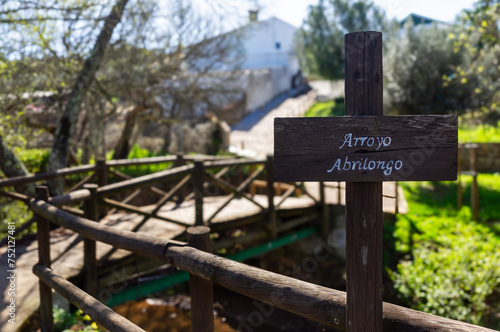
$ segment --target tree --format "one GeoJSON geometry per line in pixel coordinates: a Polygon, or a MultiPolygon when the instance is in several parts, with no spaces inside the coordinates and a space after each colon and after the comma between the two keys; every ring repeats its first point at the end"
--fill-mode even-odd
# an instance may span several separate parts
{"type": "MultiPolygon", "coordinates": [[[[84,96],[88,91],[91,83],[104,57],[104,55],[114,29],[121,19],[124,10],[128,0],[118,0],[111,10],[111,12],[104,21],[104,25],[97,39],[89,57],[86,60],[72,88],[62,117],[57,128],[51,154],[49,161],[49,171],[54,171],[65,167],[67,164],[69,145],[74,132],[84,96]]],[[[55,188],[51,188],[55,192],[62,193],[62,182],[55,188]]],[[[54,183],[58,183],[55,179],[54,183]]]]}
{"type": "Polygon", "coordinates": [[[444,85],[471,86],[466,99],[462,104],[463,109],[468,112],[470,116],[493,122],[495,126],[500,119],[500,29],[498,23],[500,19],[500,1],[482,0],[476,3],[474,9],[464,11],[458,21],[456,32],[450,33],[448,37],[453,46],[453,53],[464,54],[464,62],[454,68],[454,73],[444,80],[444,85]]]}
{"type": "Polygon", "coordinates": [[[388,31],[391,23],[385,18],[385,13],[368,0],[355,1],[343,0],[331,0],[327,3],[323,0],[319,0],[319,4],[309,6],[308,16],[297,33],[295,39],[295,47],[301,67],[307,75],[329,79],[338,79],[344,77],[344,35],[350,32],[367,30],[388,31]]]}
{"type": "Polygon", "coordinates": [[[384,100],[385,108],[388,112],[398,114],[439,114],[463,112],[463,105],[472,88],[471,84],[464,84],[457,82],[443,84],[443,80],[453,75],[456,68],[464,62],[463,54],[453,51],[453,45],[447,37],[453,31],[455,27],[439,27],[435,24],[433,27],[413,26],[412,22],[408,22],[403,32],[386,41],[387,46],[384,56],[384,100]]]}
{"type": "MultiPolygon", "coordinates": [[[[121,154],[126,154],[129,134],[139,115],[159,115],[164,118],[175,119],[209,111],[214,105],[214,95],[226,91],[231,92],[227,76],[215,71],[218,66],[234,61],[232,37],[214,38],[229,27],[219,19],[232,9],[223,2],[196,2],[197,6],[206,3],[201,9],[188,0],[176,0],[165,4],[150,0],[135,0],[124,10],[126,0],[118,1],[108,17],[104,16],[113,5],[107,1],[93,2],[84,0],[63,2],[48,0],[36,2],[20,0],[0,9],[0,30],[8,37],[0,41],[0,72],[0,85],[13,102],[8,107],[0,106],[0,115],[19,114],[25,113],[21,118],[27,119],[25,106],[37,100],[31,97],[42,91],[49,93],[51,102],[45,105],[44,112],[54,113],[61,119],[57,129],[50,124],[27,124],[42,127],[48,132],[55,133],[50,170],[67,166],[68,158],[79,146],[86,149],[87,160],[92,154],[101,156],[106,152],[103,147],[105,126],[112,121],[130,112],[123,134],[125,145],[121,154]],[[122,14],[121,24],[116,20],[122,14]]],[[[22,130],[27,132],[31,129],[23,123],[22,130]]]]}

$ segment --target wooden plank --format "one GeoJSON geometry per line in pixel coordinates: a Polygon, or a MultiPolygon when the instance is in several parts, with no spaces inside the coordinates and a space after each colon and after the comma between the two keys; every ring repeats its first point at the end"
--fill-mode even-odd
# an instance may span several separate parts
{"type": "Polygon", "coordinates": [[[135,213],[141,215],[151,217],[162,220],[174,223],[183,226],[189,226],[191,225],[187,222],[183,222],[169,218],[159,215],[153,215],[149,212],[145,211],[138,207],[120,202],[111,199],[105,198],[103,199],[102,200],[102,204],[103,203],[114,208],[126,211],[131,213],[135,213]]]}
{"type": "MultiPolygon", "coordinates": [[[[210,332],[214,332],[213,288],[213,284],[209,281],[192,274],[189,277],[191,302],[191,331],[210,332]]],[[[205,226],[196,226],[187,229],[188,240],[188,244],[194,248],[207,252],[211,252],[210,235],[210,228],[205,226]]]]}
{"type": "Polygon", "coordinates": [[[84,165],[80,166],[61,169],[56,171],[40,173],[24,176],[16,177],[0,180],[0,187],[11,186],[33,182],[61,177],[68,175],[83,173],[94,171],[98,168],[94,165],[84,165]]]}
{"type": "MultiPolygon", "coordinates": [[[[346,293],[344,292],[313,284],[253,267],[201,251],[185,245],[172,243],[168,245],[165,255],[166,261],[181,269],[189,272],[223,287],[268,304],[262,308],[268,311],[272,310],[271,305],[335,328],[341,330],[346,329],[346,293]]],[[[385,332],[419,332],[423,331],[432,332],[493,332],[493,330],[390,304],[383,303],[384,323],[383,327],[385,332]]],[[[317,254],[314,258],[321,260],[322,255],[317,254]]]]}
{"type": "MultiPolygon", "coordinates": [[[[96,246],[96,242],[90,239],[84,238],[84,259],[85,281],[85,288],[88,294],[95,297],[97,293],[97,267],[96,246]]],[[[90,199],[86,201],[84,205],[85,217],[90,220],[97,221],[98,217],[97,184],[85,184],[84,188],[90,192],[90,199]]]]}
{"type": "Polygon", "coordinates": [[[194,171],[192,179],[193,181],[193,190],[195,194],[195,225],[203,225],[204,223],[203,198],[204,200],[204,173],[205,175],[204,167],[204,163],[201,161],[196,161],[194,164],[194,171]]]}
{"type": "MultiPolygon", "coordinates": [[[[249,178],[248,178],[239,185],[236,189],[239,193],[245,190],[264,170],[264,168],[261,168],[251,174],[249,178]]],[[[237,195],[234,191],[233,193],[231,193],[223,204],[208,218],[207,223],[209,223],[210,224],[217,214],[223,210],[237,195]]],[[[220,178],[216,174],[215,178],[219,179],[220,178]]]]}
{"type": "Polygon", "coordinates": [[[107,167],[123,167],[128,166],[145,165],[149,165],[161,163],[174,162],[177,158],[177,156],[161,156],[157,157],[140,158],[134,159],[125,159],[111,160],[107,161],[107,167]]]}
{"type": "MultiPolygon", "coordinates": [[[[392,116],[378,117],[374,116],[315,118],[275,118],[275,180],[283,182],[298,181],[346,181],[353,182],[386,181],[456,180],[458,143],[457,131],[458,125],[457,115],[430,115],[428,116],[392,116]]],[[[357,104],[351,107],[356,110],[357,104]]],[[[346,104],[350,103],[346,98],[346,104]]]]}
{"type": "Polygon", "coordinates": [[[170,242],[169,240],[139,233],[135,233],[118,229],[97,223],[88,219],[75,216],[45,202],[40,200],[32,199],[29,204],[31,209],[42,217],[55,223],[60,226],[70,229],[78,233],[84,237],[109,244],[116,248],[130,251],[143,256],[162,260],[166,244],[170,242]]]}
{"type": "MultiPolygon", "coordinates": [[[[110,331],[123,332],[145,332],[144,330],[129,321],[109,308],[68,281],[64,278],[56,274],[49,268],[39,265],[35,265],[33,268],[33,272],[45,283],[56,290],[57,292],[79,308],[86,314],[90,316],[94,320],[110,331]]],[[[44,328],[42,324],[42,331],[44,328]]]]}
{"type": "MultiPolygon", "coordinates": [[[[50,221],[39,214],[35,214],[35,218],[37,222],[37,235],[39,264],[49,269],[51,265],[50,246],[50,221]]],[[[54,323],[52,309],[53,304],[52,297],[52,288],[46,284],[40,279],[39,284],[40,306],[39,310],[41,330],[43,332],[49,332],[53,331],[54,323]]],[[[36,197],[38,200],[47,201],[49,200],[49,191],[47,186],[37,186],[35,190],[36,197]]]]}
{"type": "Polygon", "coordinates": [[[99,197],[109,195],[113,193],[120,192],[131,189],[135,189],[145,187],[160,181],[164,181],[168,179],[172,180],[184,175],[192,172],[195,166],[191,165],[187,165],[174,169],[170,169],[163,171],[135,178],[121,182],[105,186],[98,189],[98,193],[99,197]]]}
{"type": "Polygon", "coordinates": [[[90,191],[87,189],[82,189],[75,191],[71,192],[58,196],[51,197],[49,200],[49,203],[58,206],[71,204],[83,201],[88,199],[92,196],[91,195],[90,191]]]}
{"type": "MultiPolygon", "coordinates": [[[[346,323],[348,332],[382,332],[382,241],[383,219],[382,196],[382,182],[346,182],[346,256],[347,304],[346,323]]],[[[381,123],[383,113],[382,92],[382,34],[378,32],[349,33],[345,37],[346,54],[345,59],[345,114],[357,117],[350,118],[360,122],[365,120],[381,123]],[[362,116],[373,115],[376,117],[366,118],[362,116]]],[[[361,128],[365,136],[374,137],[370,130],[374,127],[365,122],[361,128]]],[[[392,130],[391,135],[401,130],[401,126],[397,125],[392,130]]],[[[365,177],[358,175],[357,181],[361,180],[368,181],[365,177]]],[[[386,131],[381,131],[385,136],[389,137],[386,131]]],[[[382,181],[379,176],[373,180],[382,181]]],[[[393,148],[391,144],[387,144],[387,148],[393,148]]],[[[364,149],[364,147],[355,147],[355,149],[364,149]]],[[[353,179],[346,177],[346,181],[353,179]]]]}

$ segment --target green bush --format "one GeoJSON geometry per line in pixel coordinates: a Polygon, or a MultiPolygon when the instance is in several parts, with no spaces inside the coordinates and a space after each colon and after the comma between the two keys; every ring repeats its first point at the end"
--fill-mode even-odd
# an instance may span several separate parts
{"type": "MultiPolygon", "coordinates": [[[[170,167],[172,165],[171,161],[166,163],[155,164],[147,165],[140,165],[123,167],[118,170],[130,176],[136,177],[157,172],[164,170],[170,167]]],[[[142,158],[155,157],[165,155],[161,152],[153,152],[149,150],[140,148],[136,143],[131,149],[126,159],[135,159],[142,158]]]]}
{"type": "Polygon", "coordinates": [[[50,154],[50,150],[46,149],[26,149],[16,148],[14,152],[23,163],[31,174],[35,173],[40,172],[45,170],[48,163],[49,158],[50,154]]]}
{"type": "MultiPolygon", "coordinates": [[[[454,207],[455,203],[456,183],[404,183],[404,187],[410,210],[408,214],[398,216],[395,227],[396,249],[402,257],[395,271],[389,272],[401,300],[415,309],[480,325],[486,316],[496,312],[500,308],[499,304],[487,299],[500,291],[500,237],[493,226],[500,224],[500,211],[489,212],[487,217],[490,221],[483,223],[472,222],[470,207],[465,206],[458,213],[454,207]]],[[[484,180],[479,182],[483,189],[481,201],[484,207],[485,202],[497,201],[500,194],[500,175],[481,175],[484,180]]]]}

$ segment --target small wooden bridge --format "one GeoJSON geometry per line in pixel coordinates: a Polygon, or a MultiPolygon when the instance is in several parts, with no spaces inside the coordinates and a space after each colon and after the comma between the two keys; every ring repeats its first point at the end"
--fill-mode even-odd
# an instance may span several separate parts
{"type": "MultiPolygon", "coordinates": [[[[101,303],[107,301],[98,293],[103,283],[118,280],[121,276],[98,280],[98,275],[116,268],[117,264],[127,265],[132,257],[147,257],[153,260],[140,259],[135,269],[126,273],[134,273],[163,264],[168,264],[191,273],[192,285],[200,283],[205,297],[207,287],[214,283],[308,318],[342,329],[345,325],[345,293],[314,285],[254,268],[207,253],[207,229],[201,225],[210,227],[209,232],[221,237],[212,245],[212,250],[227,248],[237,244],[271,240],[295,230],[301,230],[304,237],[315,232],[329,233],[331,212],[327,205],[342,203],[343,188],[341,183],[309,185],[302,183],[279,184],[273,182],[273,159],[257,160],[227,159],[185,156],[168,156],[133,160],[100,161],[95,165],[87,165],[23,177],[0,180],[0,187],[4,188],[40,182],[59,177],[69,179],[77,174],[88,174],[75,183],[64,195],[49,198],[47,188],[37,187],[36,198],[2,190],[0,195],[24,201],[34,211],[38,225],[38,240],[28,246],[16,246],[16,328],[20,326],[23,320],[39,307],[43,330],[51,331],[52,311],[52,289],[79,307],[102,325],[113,331],[134,331],[139,329],[101,303]],[[121,172],[119,168],[165,163],[166,169],[153,174],[133,178],[121,172]],[[236,228],[248,229],[245,235],[236,237],[225,235],[236,228]],[[66,280],[80,276],[86,292],[66,280]],[[278,301],[268,296],[277,292],[287,295],[278,301]],[[62,227],[51,231],[50,222],[62,227]]],[[[445,331],[452,326],[455,331],[488,331],[480,328],[384,303],[385,322],[388,331],[445,331]]],[[[207,326],[207,320],[213,311],[210,304],[192,294],[193,326],[207,326]]],[[[7,287],[3,286],[6,291],[2,295],[1,326],[9,328],[7,287]]],[[[8,271],[6,255],[7,248],[2,248],[1,271],[8,271]]],[[[399,198],[396,190],[392,198],[392,209],[397,211],[399,198]]]]}

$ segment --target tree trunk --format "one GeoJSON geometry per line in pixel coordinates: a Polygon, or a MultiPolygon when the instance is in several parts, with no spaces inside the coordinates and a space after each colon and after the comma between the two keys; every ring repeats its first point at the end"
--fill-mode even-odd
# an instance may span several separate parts
{"type": "MultiPolygon", "coordinates": [[[[24,164],[14,154],[7,146],[4,141],[2,136],[0,134],[0,160],[2,160],[0,167],[5,176],[9,178],[14,177],[28,175],[29,173],[24,164]]],[[[29,184],[14,187],[15,191],[26,194],[30,196],[34,196],[35,191],[35,187],[33,183],[29,184]]]]}
{"type": "Polygon", "coordinates": [[[125,126],[123,130],[119,140],[115,148],[113,159],[126,159],[130,150],[130,145],[129,140],[132,135],[135,124],[135,120],[138,115],[143,112],[146,108],[143,104],[134,108],[131,112],[127,114],[125,126]]]}
{"type": "MultiPolygon", "coordinates": [[[[97,39],[93,49],[90,55],[86,60],[82,69],[73,86],[70,94],[63,114],[57,128],[51,154],[49,161],[49,171],[54,171],[58,169],[66,167],[67,163],[70,139],[74,132],[80,111],[83,98],[89,87],[91,82],[103,59],[105,52],[114,29],[121,19],[123,12],[128,0],[117,0],[109,15],[105,20],[104,25],[97,39]]],[[[63,189],[63,183],[61,178],[48,184],[53,194],[61,194],[63,189]]]]}

